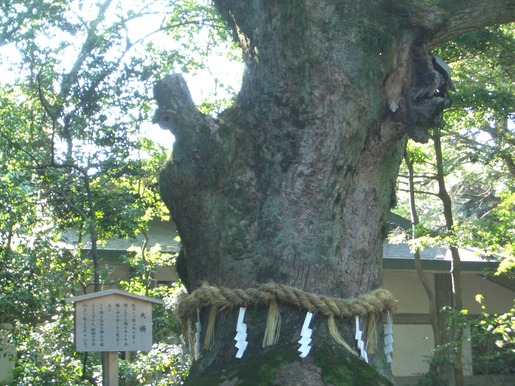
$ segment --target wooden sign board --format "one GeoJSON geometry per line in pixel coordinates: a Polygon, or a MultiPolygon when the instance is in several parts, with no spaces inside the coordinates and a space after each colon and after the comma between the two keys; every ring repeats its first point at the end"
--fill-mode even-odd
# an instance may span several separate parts
{"type": "Polygon", "coordinates": [[[132,351],[149,351],[152,346],[152,303],[163,304],[161,300],[141,296],[115,289],[69,298],[65,302],[73,302],[75,307],[75,339],[75,350],[79,352],[109,352],[132,351]]]}

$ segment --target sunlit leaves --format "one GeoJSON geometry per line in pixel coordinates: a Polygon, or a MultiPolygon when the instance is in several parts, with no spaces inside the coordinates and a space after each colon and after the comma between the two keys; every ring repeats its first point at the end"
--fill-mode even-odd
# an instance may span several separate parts
{"type": "MultiPolygon", "coordinates": [[[[83,368],[84,353],[76,353],[73,348],[73,314],[69,308],[58,307],[59,316],[55,315],[52,319],[37,327],[25,324],[14,323],[13,327],[10,332],[13,340],[17,345],[18,351],[16,365],[14,371],[13,378],[7,385],[69,385],[76,386],[93,384],[89,381],[94,381],[93,377],[83,374],[83,368]]],[[[98,366],[98,361],[93,357],[89,361],[98,366]]]]}
{"type": "Polygon", "coordinates": [[[483,313],[480,317],[469,322],[471,331],[471,337],[474,353],[474,367],[478,373],[489,374],[498,374],[508,376],[515,371],[515,350],[513,349],[515,345],[515,308],[513,308],[506,313],[499,315],[495,315],[483,313]]]}
{"type": "Polygon", "coordinates": [[[440,53],[449,62],[453,69],[452,76],[458,91],[453,95],[453,106],[446,114],[446,119],[453,128],[454,134],[460,141],[458,145],[470,154],[470,161],[488,163],[498,168],[498,178],[507,171],[515,176],[509,169],[513,160],[513,153],[509,148],[513,148],[514,140],[513,136],[515,112],[515,28],[513,24],[493,27],[465,35],[443,47],[440,53]]]}
{"type": "Polygon", "coordinates": [[[61,0],[56,1],[34,0],[30,1],[20,0],[0,1],[0,23],[1,27],[0,36],[0,46],[6,44],[16,41],[33,37],[35,29],[45,26],[52,26],[59,25],[64,29],[73,31],[73,27],[69,25],[63,15],[67,7],[67,1],[61,0]]]}

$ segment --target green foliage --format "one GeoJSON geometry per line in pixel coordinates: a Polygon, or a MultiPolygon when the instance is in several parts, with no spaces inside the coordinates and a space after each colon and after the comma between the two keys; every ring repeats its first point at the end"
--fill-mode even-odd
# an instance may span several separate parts
{"type": "MultiPolygon", "coordinates": [[[[16,345],[18,352],[12,379],[6,384],[11,386],[48,385],[91,385],[92,377],[87,377],[83,370],[84,353],[76,353],[73,348],[73,314],[69,308],[57,308],[56,313],[50,320],[37,327],[26,324],[15,323],[10,333],[12,342],[16,345]]],[[[90,372],[99,367],[98,361],[89,360],[86,369],[90,372]]]]}
{"type": "Polygon", "coordinates": [[[451,134],[457,142],[456,147],[465,160],[474,165],[480,163],[488,166],[490,177],[502,183],[514,177],[512,168],[513,156],[513,126],[515,99],[515,69],[514,65],[515,31],[513,23],[505,25],[493,27],[464,35],[441,48],[439,53],[451,66],[453,70],[452,77],[455,83],[457,91],[453,96],[453,107],[445,114],[451,126],[451,134]]]}
{"type": "MultiPolygon", "coordinates": [[[[494,376],[497,376],[488,380],[491,385],[504,385],[515,371],[515,307],[502,315],[482,313],[478,318],[471,318],[465,310],[457,311],[449,307],[441,310],[449,315],[447,322],[447,331],[450,336],[450,330],[458,325],[471,332],[469,338],[472,344],[473,363],[472,363],[474,375],[494,376]]],[[[454,355],[457,346],[462,342],[450,340],[448,343],[440,345],[435,349],[430,360],[433,365],[430,371],[421,378],[418,384],[420,386],[443,386],[447,384],[434,369],[439,368],[451,368],[454,360],[454,355]]],[[[482,301],[482,295],[477,295],[478,300],[482,301]]]]}
{"type": "Polygon", "coordinates": [[[157,245],[148,251],[143,248],[138,250],[134,249],[135,253],[133,255],[129,254],[126,261],[133,273],[130,280],[120,282],[121,289],[133,293],[162,299],[165,303],[165,307],[158,307],[153,314],[153,324],[155,328],[154,337],[156,341],[164,341],[173,337],[171,343],[176,343],[176,337],[180,335],[180,320],[174,316],[173,312],[179,296],[186,291],[180,282],[171,282],[168,284],[155,287],[150,284],[157,267],[175,266],[175,256],[173,255],[159,252],[160,245],[157,245]]]}
{"type": "MultiPolygon", "coordinates": [[[[37,325],[26,321],[21,312],[19,321],[8,320],[14,327],[6,332],[4,339],[17,348],[18,354],[15,360],[15,371],[8,385],[51,385],[55,384],[72,385],[88,385],[101,379],[99,357],[95,355],[75,352],[73,346],[73,313],[70,308],[61,306],[61,300],[53,298],[52,308],[41,311],[41,323],[37,325]]],[[[187,356],[183,356],[180,350],[180,321],[174,316],[173,311],[179,295],[185,291],[179,283],[149,289],[145,287],[144,277],[135,273],[130,283],[122,283],[122,287],[134,293],[145,295],[164,300],[166,306],[153,308],[153,336],[155,344],[149,353],[138,352],[135,357],[120,361],[120,375],[128,384],[141,385],[149,384],[162,385],[179,385],[187,374],[190,361],[187,356]]],[[[19,300],[16,305],[27,307],[28,311],[40,310],[42,303],[48,300],[42,292],[42,299],[38,299],[41,303],[34,302],[21,304],[19,300]]],[[[162,263],[163,259],[154,251],[155,263],[162,263]]],[[[58,278],[57,272],[53,276],[41,275],[49,280],[58,278]]],[[[47,287],[57,291],[50,283],[45,283],[47,287]]]]}
{"type": "Polygon", "coordinates": [[[50,26],[60,26],[64,29],[74,29],[67,24],[67,20],[62,16],[65,10],[68,2],[64,0],[60,0],[49,2],[42,0],[35,0],[28,2],[24,0],[13,0],[11,1],[2,1],[0,4],[0,22],[2,26],[0,33],[0,46],[8,44],[14,40],[18,40],[32,36],[35,29],[50,26]]]}
{"type": "Polygon", "coordinates": [[[5,323],[11,322],[14,318],[21,323],[35,323],[43,320],[57,308],[58,300],[63,294],[61,289],[73,285],[74,277],[70,273],[73,260],[71,255],[51,248],[41,240],[34,240],[34,250],[28,250],[25,245],[19,252],[2,253],[0,262],[1,266],[0,277],[0,287],[2,294],[0,298],[0,306],[2,310],[0,317],[0,322],[5,323]]]}
{"type": "MultiPolygon", "coordinates": [[[[495,254],[500,252],[513,257],[515,253],[515,193],[508,191],[500,191],[495,205],[489,211],[480,217],[462,221],[461,232],[461,236],[468,244],[480,248],[487,253],[493,255],[490,257],[496,257],[495,254]]],[[[504,265],[508,265],[509,261],[508,259],[504,265]]]]}
{"type": "Polygon", "coordinates": [[[500,263],[495,273],[496,276],[505,277],[513,283],[515,283],[515,257],[511,256],[510,257],[504,258],[500,263]]]}
{"type": "Polygon", "coordinates": [[[477,319],[470,322],[472,346],[474,355],[474,361],[473,365],[475,374],[479,374],[490,375],[494,374],[503,375],[510,375],[515,373],[515,307],[506,313],[498,315],[493,315],[484,313],[477,319]]]}
{"type": "Polygon", "coordinates": [[[138,385],[153,385],[157,386],[174,385],[180,385],[188,373],[189,363],[187,362],[181,363],[181,350],[179,345],[175,344],[166,344],[160,343],[153,345],[152,350],[147,353],[138,352],[136,358],[129,361],[122,361],[119,371],[120,378],[125,384],[138,385]]]}
{"type": "MultiPolygon", "coordinates": [[[[151,120],[155,107],[152,102],[152,85],[167,73],[179,70],[194,72],[206,68],[205,58],[218,50],[215,43],[229,37],[212,6],[187,0],[171,2],[163,0],[149,2],[106,0],[100,2],[68,1],[29,1],[10,0],[0,3],[0,41],[2,74],[0,78],[0,307],[0,322],[14,326],[1,341],[16,346],[19,355],[14,360],[13,385],[80,385],[98,382],[100,378],[99,359],[94,355],[75,354],[73,350],[71,312],[60,304],[71,292],[82,293],[92,286],[113,281],[99,264],[98,248],[110,238],[132,239],[139,234],[146,235],[150,220],[168,220],[169,214],[159,198],[157,176],[169,154],[164,148],[145,137],[145,128],[151,120]]],[[[144,247],[135,253],[128,251],[126,263],[131,266],[132,280],[119,285],[131,291],[164,299],[167,305],[154,314],[155,346],[149,354],[138,354],[134,362],[124,361],[122,367],[134,384],[158,384],[178,383],[186,367],[178,365],[177,338],[180,323],[172,316],[174,300],[179,290],[174,287],[153,287],[152,278],[157,265],[171,265],[174,258],[144,247]]],[[[212,99],[206,114],[221,108],[225,85],[217,82],[219,96],[212,99]]]]}

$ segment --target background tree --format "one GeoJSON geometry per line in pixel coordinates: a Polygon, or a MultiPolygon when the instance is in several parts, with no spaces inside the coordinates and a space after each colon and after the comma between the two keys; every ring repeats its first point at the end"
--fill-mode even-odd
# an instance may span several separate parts
{"type": "Polygon", "coordinates": [[[444,154],[442,148],[441,128],[437,128],[431,136],[431,144],[419,146],[410,143],[406,151],[405,162],[407,173],[399,175],[400,190],[406,192],[409,198],[409,208],[412,225],[411,240],[416,269],[429,301],[429,321],[432,327],[435,347],[446,354],[446,360],[438,364],[436,360],[431,360],[429,373],[436,378],[446,379],[449,384],[458,385],[463,385],[462,350],[462,344],[464,333],[463,324],[456,319],[449,320],[448,314],[436,308],[436,300],[434,291],[427,278],[422,266],[420,250],[429,244],[446,245],[451,253],[451,268],[449,275],[452,291],[448,296],[453,300],[443,308],[452,309],[458,314],[463,311],[463,303],[461,287],[461,262],[456,235],[458,231],[455,227],[451,196],[448,191],[447,184],[448,175],[452,170],[463,165],[452,161],[450,168],[448,156],[444,161],[444,154]],[[428,196],[438,200],[436,204],[439,208],[438,212],[442,218],[441,223],[430,229],[431,221],[421,222],[417,209],[416,196],[428,196]],[[407,184],[407,190],[402,188],[407,184]]]}
{"type": "MultiPolygon", "coordinates": [[[[445,103],[440,93],[445,85],[445,75],[435,68],[429,49],[466,32],[496,23],[510,21],[514,18],[512,1],[434,2],[306,2],[298,3],[214,1],[242,46],[246,70],[241,90],[233,107],[215,120],[196,111],[181,76],[171,76],[158,83],[154,92],[159,105],[154,121],[175,134],[174,160],[166,165],[160,177],[161,195],[173,214],[184,246],[177,267],[190,292],[206,281],[213,285],[245,289],[271,280],[312,293],[344,298],[365,294],[381,285],[381,248],[387,216],[392,203],[395,181],[407,134],[418,140],[427,140],[427,128],[433,125],[445,103]]],[[[233,382],[279,384],[292,384],[385,383],[392,379],[382,351],[382,338],[371,344],[373,333],[368,335],[372,367],[368,368],[347,350],[337,348],[330,339],[323,316],[315,316],[313,352],[305,361],[297,359],[297,342],[304,315],[297,307],[281,306],[282,324],[279,346],[264,351],[260,346],[264,325],[264,307],[250,308],[246,318],[249,345],[242,364],[233,357],[235,312],[219,313],[214,344],[192,368],[190,384],[233,382]]],[[[349,319],[337,323],[346,342],[353,347],[354,327],[349,319]]],[[[361,315],[372,326],[369,312],[361,315]]],[[[201,321],[208,322],[203,308],[201,321]]]]}
{"type": "MultiPolygon", "coordinates": [[[[412,145],[409,141],[404,158],[404,165],[407,170],[407,174],[403,175],[402,170],[399,176],[399,185],[403,182],[402,176],[407,180],[407,188],[410,218],[412,223],[410,239],[412,243],[412,247],[416,270],[424,290],[428,299],[428,321],[430,322],[433,334],[435,348],[444,343],[445,341],[442,329],[443,324],[442,315],[438,311],[436,303],[435,293],[422,266],[421,253],[422,246],[419,242],[419,237],[425,236],[418,212],[416,197],[416,186],[415,181],[417,177],[415,171],[429,159],[429,155],[419,146],[409,146],[412,145]]],[[[442,369],[433,361],[431,360],[428,373],[438,378],[442,375],[442,369]]],[[[404,235],[402,235],[402,241],[404,241],[404,235]]]]}

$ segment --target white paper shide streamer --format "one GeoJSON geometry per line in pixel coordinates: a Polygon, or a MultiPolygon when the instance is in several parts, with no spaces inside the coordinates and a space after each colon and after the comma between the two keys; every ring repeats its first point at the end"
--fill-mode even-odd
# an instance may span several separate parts
{"type": "Polygon", "coordinates": [[[388,363],[392,363],[393,343],[394,342],[393,335],[393,325],[391,316],[390,311],[387,311],[386,318],[386,323],[384,326],[384,349],[388,363]]]}
{"type": "Polygon", "coordinates": [[[312,333],[312,329],[309,328],[313,315],[311,312],[307,312],[303,325],[301,332],[301,339],[297,342],[301,345],[298,350],[301,358],[305,358],[309,353],[311,349],[311,345],[312,339],[311,340],[312,333]]]}
{"type": "Polygon", "coordinates": [[[363,334],[360,328],[360,320],[359,316],[355,316],[356,327],[356,331],[355,338],[357,342],[358,348],[359,348],[361,357],[368,363],[368,355],[365,348],[365,343],[363,340],[362,336],[363,334]]]}
{"type": "Polygon", "coordinates": [[[201,332],[201,331],[200,310],[198,308],[197,310],[197,316],[196,329],[195,336],[194,353],[194,357],[197,361],[200,355],[201,344],[200,346],[201,332]]]}
{"type": "Polygon", "coordinates": [[[180,346],[180,364],[183,365],[184,365],[186,360],[185,359],[185,354],[184,347],[186,347],[186,343],[185,339],[183,335],[181,335],[180,338],[181,343],[180,346]]]}
{"type": "Polygon", "coordinates": [[[236,342],[235,347],[239,349],[236,354],[236,358],[241,359],[248,345],[247,338],[247,325],[243,322],[246,309],[245,307],[240,307],[237,324],[236,331],[237,332],[235,338],[236,342]]]}

